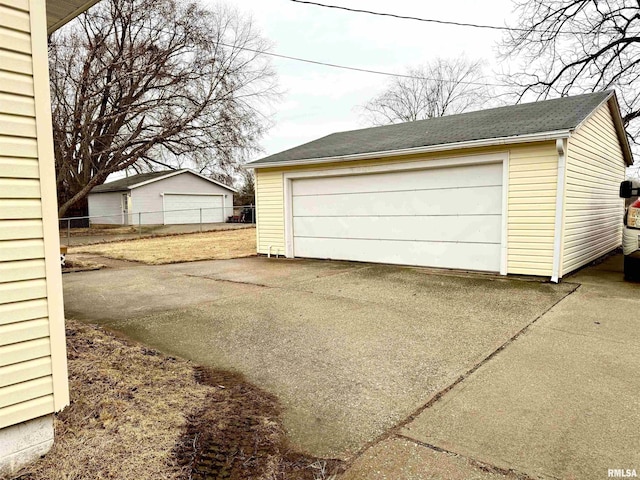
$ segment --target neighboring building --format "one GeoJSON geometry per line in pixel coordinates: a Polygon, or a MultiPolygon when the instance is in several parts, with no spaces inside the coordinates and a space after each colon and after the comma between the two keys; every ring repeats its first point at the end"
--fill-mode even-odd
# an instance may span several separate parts
{"type": "Polygon", "coordinates": [[[619,185],[633,160],[614,92],[601,92],[367,129],[337,133],[248,164],[256,173],[257,249],[260,254],[277,253],[292,257],[324,258],[474,270],[550,277],[554,281],[620,246],[624,203],[618,196],[619,185]]]}
{"type": "Polygon", "coordinates": [[[47,452],[53,443],[53,414],[69,404],[56,194],[47,51],[47,35],[96,2],[84,0],[47,0],[47,11],[44,0],[0,0],[0,476],[10,474],[26,463],[47,452]]]}
{"type": "Polygon", "coordinates": [[[206,223],[225,222],[227,218],[233,215],[233,195],[236,190],[190,170],[184,169],[139,174],[94,187],[88,196],[89,215],[92,224],[147,225],[172,224],[206,223]]]}

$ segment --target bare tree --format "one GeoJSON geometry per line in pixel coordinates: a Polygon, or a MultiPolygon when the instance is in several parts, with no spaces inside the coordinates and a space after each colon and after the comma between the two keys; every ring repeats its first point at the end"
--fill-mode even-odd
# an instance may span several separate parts
{"type": "Polygon", "coordinates": [[[246,206],[247,205],[255,205],[255,177],[253,171],[249,170],[244,170],[242,173],[242,184],[238,192],[235,196],[235,200],[238,205],[246,206]]]}
{"type": "Polygon", "coordinates": [[[370,124],[379,125],[412,121],[459,113],[482,106],[489,98],[489,91],[483,80],[481,61],[471,61],[461,57],[451,60],[439,58],[425,65],[407,69],[406,77],[395,77],[383,92],[361,107],[365,118],[370,124]]]}
{"type": "Polygon", "coordinates": [[[519,100],[530,98],[545,98],[549,96],[560,96],[615,88],[618,92],[625,123],[630,134],[637,140],[639,128],[634,122],[640,115],[640,86],[637,81],[640,74],[640,5],[637,1],[623,0],[515,0],[515,12],[519,20],[506,35],[500,45],[501,56],[505,59],[521,58],[516,73],[508,72],[505,78],[512,86],[519,100]]]}
{"type": "Polygon", "coordinates": [[[266,56],[262,55],[269,47],[256,31],[251,20],[231,8],[220,6],[213,10],[204,9],[193,1],[167,0],[105,0],[50,40],[50,68],[59,215],[63,216],[69,208],[83,201],[91,188],[104,182],[108,175],[134,165],[142,169],[148,169],[159,163],[163,166],[188,164],[219,178],[232,176],[248,152],[256,149],[261,137],[271,122],[262,112],[276,93],[275,75],[266,56]]]}

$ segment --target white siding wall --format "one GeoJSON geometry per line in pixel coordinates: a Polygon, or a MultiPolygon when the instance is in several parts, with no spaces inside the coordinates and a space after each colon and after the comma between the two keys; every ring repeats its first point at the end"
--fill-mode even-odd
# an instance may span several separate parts
{"type": "Polygon", "coordinates": [[[15,424],[51,413],[68,403],[61,282],[60,274],[52,142],[48,86],[45,11],[44,2],[24,0],[0,0],[0,428],[15,424]]]}
{"type": "Polygon", "coordinates": [[[609,105],[605,104],[572,135],[568,142],[564,223],[563,262],[562,274],[564,275],[594,260],[621,245],[622,217],[624,210],[624,202],[618,195],[620,182],[625,179],[625,163],[613,122],[609,105]]]}
{"type": "Polygon", "coordinates": [[[123,224],[122,205],[122,196],[124,192],[106,192],[91,194],[88,197],[88,206],[92,224],[123,224]]]}
{"type": "Polygon", "coordinates": [[[159,213],[151,214],[143,214],[140,221],[144,224],[163,224],[163,200],[162,193],[194,193],[227,194],[227,196],[224,200],[225,204],[225,213],[224,218],[232,215],[233,209],[233,192],[187,172],[164,179],[131,190],[132,222],[137,225],[138,219],[137,212],[145,212],[154,211],[159,213]]]}

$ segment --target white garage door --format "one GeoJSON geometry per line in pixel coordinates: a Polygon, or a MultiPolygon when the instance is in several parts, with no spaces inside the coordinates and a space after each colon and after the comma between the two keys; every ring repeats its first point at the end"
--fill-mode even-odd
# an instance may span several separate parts
{"type": "Polygon", "coordinates": [[[502,218],[502,163],[376,174],[296,179],[292,181],[293,230],[294,255],[300,257],[336,259],[492,271],[500,271],[502,218]]]}
{"type": "Polygon", "coordinates": [[[202,223],[216,223],[224,221],[223,200],[222,195],[210,195],[164,194],[164,203],[165,215],[164,213],[165,224],[179,224],[200,223],[200,209],[202,209],[202,223]]]}

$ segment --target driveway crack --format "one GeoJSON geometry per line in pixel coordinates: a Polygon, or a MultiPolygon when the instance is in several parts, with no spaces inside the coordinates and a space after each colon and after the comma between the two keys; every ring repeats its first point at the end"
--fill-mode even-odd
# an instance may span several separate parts
{"type": "MultiPolygon", "coordinates": [[[[537,478],[511,468],[508,469],[500,467],[448,450],[441,447],[417,440],[401,434],[396,434],[395,437],[438,452],[443,453],[467,460],[473,466],[483,471],[488,473],[514,477],[518,480],[535,480],[537,478]]],[[[549,478],[551,480],[560,480],[555,477],[545,474],[545,478],[549,478]]]]}
{"type": "MultiPolygon", "coordinates": [[[[524,334],[539,320],[561,302],[577,291],[581,284],[568,284],[573,286],[573,288],[537,316],[492,352],[462,374],[446,387],[432,395],[427,402],[417,408],[414,412],[379,436],[366,444],[349,459],[348,464],[350,465],[357,459],[363,455],[367,450],[381,442],[392,437],[406,438],[418,444],[424,445],[435,450],[461,456],[461,454],[417,441],[400,433],[403,428],[414,420],[427,409],[434,405],[437,402],[447,393],[471,375],[524,334]]],[[[499,467],[487,464],[486,465],[499,471],[499,467]]],[[[534,477],[517,477],[526,480],[534,477]]]]}

